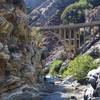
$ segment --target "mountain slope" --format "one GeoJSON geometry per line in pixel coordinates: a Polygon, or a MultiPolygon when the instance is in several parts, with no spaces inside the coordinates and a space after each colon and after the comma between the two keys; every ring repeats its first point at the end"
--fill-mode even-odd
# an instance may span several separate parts
{"type": "Polygon", "coordinates": [[[45,1],[47,0],[23,0],[25,1],[27,6],[30,7],[34,8],[38,6],[45,1]]]}
{"type": "Polygon", "coordinates": [[[59,15],[59,16],[58,15],[59,11],[61,13],[65,7],[75,2],[77,0],[62,0],[64,1],[60,0],[46,0],[46,1],[41,4],[41,5],[36,8],[29,14],[29,17],[30,23],[28,23],[32,26],[36,25],[40,26],[38,25],[45,25],[48,21],[49,19],[53,19],[55,16],[56,14],[58,16],[58,18],[57,17],[55,21],[58,19],[59,21],[60,23],[60,18],[59,20],[60,14],[59,15]]]}

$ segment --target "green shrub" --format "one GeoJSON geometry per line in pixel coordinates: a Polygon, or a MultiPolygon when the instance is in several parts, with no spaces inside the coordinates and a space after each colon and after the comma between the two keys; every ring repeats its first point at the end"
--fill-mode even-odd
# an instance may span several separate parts
{"type": "Polygon", "coordinates": [[[63,74],[64,77],[68,75],[73,75],[77,80],[84,79],[85,79],[86,76],[89,71],[97,67],[97,65],[93,63],[94,59],[89,55],[84,55],[82,56],[82,55],[75,58],[75,59],[70,62],[68,67],[67,70],[64,71],[63,74]]]}
{"type": "Polygon", "coordinates": [[[59,60],[55,60],[49,65],[50,69],[49,74],[52,74],[54,76],[60,73],[59,72],[59,71],[63,62],[64,61],[59,60]]]}

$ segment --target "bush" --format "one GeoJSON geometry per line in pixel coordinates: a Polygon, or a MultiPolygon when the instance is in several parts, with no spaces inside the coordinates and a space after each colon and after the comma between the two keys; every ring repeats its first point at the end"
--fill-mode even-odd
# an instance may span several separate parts
{"type": "Polygon", "coordinates": [[[84,56],[79,56],[75,58],[75,59],[70,62],[68,67],[67,70],[64,71],[63,74],[64,77],[68,75],[72,75],[78,80],[85,79],[85,77],[86,77],[88,72],[93,69],[98,67],[96,66],[97,65],[93,63],[94,59],[89,55],[82,55],[84,56]]]}
{"type": "Polygon", "coordinates": [[[64,61],[59,60],[55,60],[49,65],[50,69],[49,74],[53,75],[54,76],[60,73],[59,72],[59,71],[63,62],[64,61]]]}

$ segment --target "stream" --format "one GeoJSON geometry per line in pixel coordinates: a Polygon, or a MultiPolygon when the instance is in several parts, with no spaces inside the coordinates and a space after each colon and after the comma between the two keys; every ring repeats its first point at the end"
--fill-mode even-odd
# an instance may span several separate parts
{"type": "Polygon", "coordinates": [[[62,82],[60,81],[58,82],[55,83],[57,84],[48,84],[50,83],[46,84],[46,90],[43,92],[48,94],[42,98],[44,99],[41,100],[83,100],[84,94],[84,92],[86,88],[86,86],[79,85],[77,82],[77,85],[73,84],[74,83],[70,84],[62,84],[62,82]]]}

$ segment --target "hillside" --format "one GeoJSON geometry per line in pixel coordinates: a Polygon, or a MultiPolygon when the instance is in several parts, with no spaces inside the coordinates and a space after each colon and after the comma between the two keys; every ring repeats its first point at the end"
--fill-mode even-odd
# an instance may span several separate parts
{"type": "MultiPolygon", "coordinates": [[[[42,1],[40,2],[33,0],[35,1],[30,2],[36,4],[38,5],[34,7],[33,12],[32,10],[29,14],[29,23],[31,26],[35,26],[33,25],[37,26],[46,25],[44,24],[49,25],[58,25],[62,23],[64,24],[65,23],[81,23],[85,22],[85,19],[86,13],[88,10],[89,8],[90,10],[99,5],[99,1],[97,0],[77,0],[79,1],[73,0],[50,0],[42,1]],[[39,3],[37,4],[36,2],[37,2],[39,3]],[[70,17],[71,15],[71,19],[70,17]]],[[[29,4],[29,1],[28,2],[29,4]]]]}
{"type": "MultiPolygon", "coordinates": [[[[46,75],[47,73],[55,77],[59,76],[68,77],[65,79],[65,83],[64,85],[68,86],[67,80],[68,81],[70,81],[70,78],[67,76],[74,76],[81,84],[85,83],[88,72],[94,69],[97,69],[100,65],[100,50],[99,45],[100,37],[96,40],[91,41],[91,43],[88,43],[88,40],[87,42],[82,48],[80,51],[80,54],[75,56],[75,58],[71,59],[72,60],[66,58],[66,54],[64,50],[63,46],[53,34],[49,32],[45,32],[47,33],[44,33],[43,37],[46,38],[44,43],[45,49],[44,47],[43,63],[46,75]],[[97,63],[92,63],[95,62],[97,63]],[[66,79],[68,78],[69,80],[66,79]]],[[[69,24],[86,23],[96,21],[100,21],[99,17],[100,15],[99,10],[100,2],[97,0],[76,0],[78,1],[65,0],[64,2],[59,0],[47,0],[47,1],[43,3],[44,4],[40,6],[35,9],[29,14],[30,20],[30,25],[33,26],[40,26],[65,24],[69,24]]],[[[91,88],[90,92],[87,86],[85,85],[84,89],[80,90],[79,91],[80,95],[78,95],[76,92],[78,91],[74,89],[73,88],[74,93],[72,94],[74,98],[74,95],[78,100],[82,100],[83,96],[85,93],[85,91],[87,91],[91,94],[88,94],[88,96],[92,95],[93,96],[92,90],[95,91],[97,91],[99,96],[99,86],[95,88],[98,88],[96,89],[92,89],[92,86],[90,86],[90,90],[91,88]],[[80,96],[82,97],[81,99],[80,98],[80,96]],[[83,94],[80,93],[83,92],[83,94]],[[76,95],[78,96],[76,97],[75,95],[76,95]]],[[[96,39],[97,30],[99,29],[95,29],[99,26],[96,27],[86,28],[85,32],[84,30],[86,36],[88,37],[89,34],[93,35],[93,30],[96,31],[94,36],[96,39]]],[[[75,87],[78,88],[79,89],[83,87],[80,85],[79,87],[75,87]]],[[[76,85],[75,83],[72,83],[72,85],[76,85]]],[[[55,92],[53,93],[56,95],[57,95],[55,92]]],[[[69,95],[70,97],[70,93],[69,91],[69,95]]],[[[99,80],[98,85],[100,82],[99,80]]],[[[75,86],[73,86],[70,88],[74,87],[75,86]]],[[[49,97],[53,98],[52,96],[49,97]]],[[[58,97],[53,97],[56,98],[58,97]]]]}
{"type": "Polygon", "coordinates": [[[28,8],[28,14],[30,12],[35,8],[39,6],[44,2],[47,0],[24,0],[26,4],[27,10],[28,8]]]}
{"type": "Polygon", "coordinates": [[[54,18],[55,23],[58,24],[60,24],[60,17],[61,13],[64,8],[65,7],[69,5],[74,2],[76,1],[74,0],[63,0],[65,1],[59,0],[47,0],[44,2],[39,6],[34,9],[33,10],[29,15],[29,22],[31,23],[28,23],[32,26],[35,26],[33,25],[38,26],[48,24],[50,23],[51,19],[53,20],[54,18]],[[56,23],[56,20],[59,20],[58,23],[56,23]]]}

